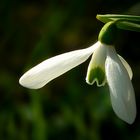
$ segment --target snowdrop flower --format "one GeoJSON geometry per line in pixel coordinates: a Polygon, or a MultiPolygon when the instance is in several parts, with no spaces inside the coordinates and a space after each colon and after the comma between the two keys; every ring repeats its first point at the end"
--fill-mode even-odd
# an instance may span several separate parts
{"type": "Polygon", "coordinates": [[[102,29],[99,35],[99,41],[90,47],[89,48],[73,51],[59,55],[56,56],[46,60],[42,62],[28,71],[20,78],[19,83],[23,86],[32,89],[38,89],[42,87],[52,80],[63,74],[68,71],[84,62],[85,61],[92,55],[92,57],[88,67],[86,79],[86,82],[91,85],[95,82],[97,83],[97,86],[103,86],[107,83],[109,87],[110,94],[112,106],[114,111],[119,118],[130,124],[134,122],[136,115],[136,107],[134,91],[131,81],[132,77],[132,71],[129,65],[121,56],[117,55],[117,54],[113,45],[112,46],[114,37],[115,38],[113,34],[111,33],[114,33],[115,27],[111,22],[108,22],[102,29]]]}

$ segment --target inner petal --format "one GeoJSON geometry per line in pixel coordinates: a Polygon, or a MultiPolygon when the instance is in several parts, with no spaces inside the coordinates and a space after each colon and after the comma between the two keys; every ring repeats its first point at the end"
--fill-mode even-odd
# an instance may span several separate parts
{"type": "Polygon", "coordinates": [[[86,79],[86,82],[91,85],[94,84],[95,81],[97,84],[97,86],[104,86],[106,82],[105,69],[105,65],[106,55],[108,47],[109,46],[101,43],[100,44],[98,48],[97,48],[93,54],[90,62],[88,67],[86,79]]]}

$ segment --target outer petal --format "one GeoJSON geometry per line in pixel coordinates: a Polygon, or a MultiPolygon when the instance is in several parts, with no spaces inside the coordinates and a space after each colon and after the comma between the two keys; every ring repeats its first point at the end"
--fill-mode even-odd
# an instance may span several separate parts
{"type": "Polygon", "coordinates": [[[130,79],[131,80],[132,80],[133,74],[132,70],[130,66],[126,61],[124,58],[119,55],[118,55],[120,59],[127,71],[129,75],[130,79]]]}
{"type": "Polygon", "coordinates": [[[131,124],[134,122],[136,115],[136,107],[134,91],[133,87],[128,74],[125,68],[118,57],[114,49],[112,48],[110,48],[108,52],[108,54],[105,65],[107,81],[109,86],[111,99],[112,105],[115,112],[118,116],[120,118],[130,124],[131,124]]]}
{"type": "Polygon", "coordinates": [[[20,78],[19,82],[22,86],[33,89],[37,89],[42,87],[49,82],[55,78],[63,74],[73,68],[82,63],[86,60],[88,59],[88,58],[98,46],[98,41],[97,43],[90,47],[86,49],[83,49],[70,52],[59,55],[46,60],[34,67],[28,71],[20,78]]]}

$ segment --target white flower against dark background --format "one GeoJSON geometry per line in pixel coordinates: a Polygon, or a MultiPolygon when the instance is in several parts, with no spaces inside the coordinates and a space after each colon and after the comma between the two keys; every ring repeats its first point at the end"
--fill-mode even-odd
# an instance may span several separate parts
{"type": "Polygon", "coordinates": [[[91,85],[95,82],[96,82],[98,87],[103,86],[107,83],[109,88],[112,106],[114,111],[119,118],[120,118],[131,125],[134,121],[136,116],[136,107],[134,91],[131,81],[133,75],[132,72],[131,68],[127,62],[120,56],[116,53],[114,46],[112,45],[114,41],[116,38],[116,32],[117,30],[115,22],[107,22],[100,32],[99,37],[99,41],[90,47],[89,48],[73,51],[56,56],[46,60],[34,67],[28,71],[20,78],[19,83],[23,86],[32,89],[38,89],[42,87],[52,80],[65,73],[75,67],[79,65],[85,61],[92,55],[92,57],[88,67],[86,79],[86,82],[91,85]]]}
{"type": "Polygon", "coordinates": [[[19,83],[23,86],[32,89],[38,89],[42,87],[52,80],[65,73],[66,72],[79,65],[88,59],[90,55],[94,54],[93,55],[89,65],[86,78],[86,82],[89,84],[93,84],[95,81],[97,84],[97,86],[102,86],[106,84],[104,83],[108,83],[109,88],[110,92],[111,100],[113,108],[118,117],[127,122],[131,124],[134,120],[136,115],[136,109],[134,91],[131,81],[132,77],[132,71],[130,67],[126,61],[120,56],[118,56],[113,46],[104,44],[99,41],[96,43],[88,48],[74,51],[62,54],[51,58],[46,60],[34,67],[28,71],[20,78],[19,83]]]}

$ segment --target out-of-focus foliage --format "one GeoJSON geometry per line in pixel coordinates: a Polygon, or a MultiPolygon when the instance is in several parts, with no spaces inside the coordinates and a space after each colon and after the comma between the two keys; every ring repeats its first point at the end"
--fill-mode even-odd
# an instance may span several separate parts
{"type": "Polygon", "coordinates": [[[96,14],[106,14],[110,13],[119,14],[131,14],[140,15],[140,5],[139,0],[88,0],[43,0],[28,1],[26,0],[0,0],[0,62],[1,66],[0,71],[0,139],[3,140],[83,140],[133,140],[140,140],[140,102],[140,86],[139,88],[140,82],[140,45],[139,40],[140,34],[134,32],[120,31],[121,33],[116,40],[116,49],[131,65],[134,73],[133,82],[134,88],[135,88],[138,112],[136,120],[133,125],[126,124],[115,115],[111,107],[109,94],[107,86],[99,89],[96,85],[90,86],[86,84],[85,79],[87,68],[89,61],[81,65],[60,77],[54,80],[40,90],[31,90],[23,88],[18,84],[18,80],[23,73],[27,70],[45,59],[61,53],[86,47],[97,41],[98,34],[103,24],[95,19],[96,14]]]}

